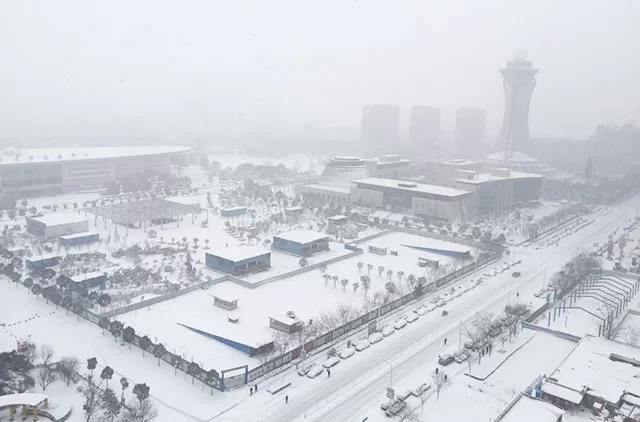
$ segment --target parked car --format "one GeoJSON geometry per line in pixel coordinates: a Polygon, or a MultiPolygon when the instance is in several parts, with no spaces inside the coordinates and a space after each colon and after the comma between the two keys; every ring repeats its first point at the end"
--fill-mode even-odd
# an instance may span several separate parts
{"type": "Polygon", "coordinates": [[[455,360],[454,356],[449,354],[444,354],[446,355],[441,355],[439,358],[438,363],[443,366],[447,366],[454,362],[455,360]]]}
{"type": "Polygon", "coordinates": [[[426,307],[427,306],[421,306],[414,311],[414,312],[419,315],[421,316],[424,315],[429,312],[426,307]]]}
{"type": "Polygon", "coordinates": [[[504,271],[508,270],[510,266],[508,265],[510,264],[506,263],[504,265],[503,263],[502,270],[503,271],[504,271]]]}
{"type": "Polygon", "coordinates": [[[439,299],[436,303],[437,308],[438,307],[441,307],[445,305],[446,305],[447,302],[443,299],[439,299]]]}
{"type": "Polygon", "coordinates": [[[415,312],[410,312],[405,318],[408,323],[411,323],[416,321],[419,317],[417,313],[415,312]]]}
{"type": "Polygon", "coordinates": [[[324,372],[324,368],[322,366],[318,365],[313,365],[307,373],[307,377],[312,379],[317,377],[323,373],[324,372]]]}
{"type": "Polygon", "coordinates": [[[395,399],[387,399],[381,403],[381,410],[385,411],[385,413],[387,409],[392,406],[395,401],[395,399]]]}
{"type": "Polygon", "coordinates": [[[512,273],[512,277],[517,278],[521,276],[521,273],[517,271],[512,273]]]}
{"type": "Polygon", "coordinates": [[[303,366],[298,369],[298,375],[302,376],[306,376],[310,370],[314,365],[315,364],[311,364],[309,365],[303,366]]]}
{"type": "Polygon", "coordinates": [[[347,359],[355,354],[356,350],[355,348],[349,347],[339,352],[338,355],[341,359],[347,359]]]}
{"type": "Polygon", "coordinates": [[[459,297],[466,291],[462,288],[458,288],[454,294],[454,297],[458,298],[459,297]]]}
{"type": "Polygon", "coordinates": [[[470,358],[470,353],[466,350],[468,349],[463,349],[463,350],[459,352],[455,352],[453,355],[456,363],[462,363],[466,361],[470,358]]]}
{"type": "Polygon", "coordinates": [[[386,337],[393,334],[395,331],[393,327],[394,326],[386,325],[382,328],[381,332],[384,337],[386,337]]]}
{"type": "Polygon", "coordinates": [[[405,318],[401,318],[397,320],[396,320],[393,326],[396,330],[399,330],[404,328],[407,324],[407,322],[405,318]]]}
{"type": "Polygon", "coordinates": [[[368,337],[370,344],[374,344],[379,342],[380,341],[384,338],[383,334],[379,332],[375,332],[377,333],[373,333],[368,337]]]}
{"type": "Polygon", "coordinates": [[[411,396],[413,395],[413,391],[409,389],[405,390],[401,390],[398,392],[396,392],[396,398],[403,400],[405,400],[411,396]]]}
{"type": "Polygon", "coordinates": [[[369,340],[365,339],[364,339],[357,341],[355,344],[355,350],[359,352],[364,350],[370,347],[370,343],[369,340]]]}
{"type": "Polygon", "coordinates": [[[322,366],[325,368],[331,368],[336,365],[340,363],[340,357],[336,356],[335,356],[328,359],[324,362],[322,366]]]}
{"type": "Polygon", "coordinates": [[[396,399],[387,409],[385,412],[386,416],[391,417],[395,416],[401,412],[406,406],[406,404],[403,400],[399,399],[396,399]]]}
{"type": "Polygon", "coordinates": [[[428,303],[425,307],[428,313],[434,310],[437,306],[436,304],[432,303],[428,303]]]}
{"type": "Polygon", "coordinates": [[[418,397],[425,392],[431,388],[431,385],[428,383],[424,383],[422,384],[413,390],[413,395],[417,397],[418,397]]]}

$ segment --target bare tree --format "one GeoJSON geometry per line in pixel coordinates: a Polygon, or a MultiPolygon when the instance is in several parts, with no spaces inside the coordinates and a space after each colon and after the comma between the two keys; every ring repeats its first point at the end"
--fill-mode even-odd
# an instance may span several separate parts
{"type": "Polygon", "coordinates": [[[61,377],[68,387],[71,382],[75,380],[76,374],[77,374],[80,363],[78,359],[74,357],[63,357],[57,365],[57,370],[61,377]]]}
{"type": "Polygon", "coordinates": [[[631,345],[637,346],[640,342],[640,327],[631,324],[627,324],[623,330],[619,333],[617,337],[621,340],[631,345]]]}
{"type": "Polygon", "coordinates": [[[48,365],[43,365],[38,369],[36,377],[38,384],[44,392],[48,386],[56,380],[56,376],[52,369],[48,365]]]}
{"type": "Polygon", "coordinates": [[[620,324],[615,325],[615,321],[617,316],[617,312],[615,308],[611,306],[606,305],[603,307],[597,309],[600,315],[601,325],[601,336],[609,340],[613,340],[619,335],[621,328],[620,324]]]}
{"type": "Polygon", "coordinates": [[[431,373],[431,376],[435,390],[436,390],[437,400],[439,400],[439,397],[440,393],[447,384],[449,380],[448,381],[448,377],[443,371],[439,370],[441,371],[431,373]]]}
{"type": "Polygon", "coordinates": [[[54,351],[52,347],[46,344],[43,344],[39,347],[38,352],[38,357],[42,365],[49,367],[51,363],[51,359],[52,359],[54,355],[54,351]]]}
{"type": "Polygon", "coordinates": [[[157,411],[154,403],[148,398],[141,401],[139,407],[133,406],[126,408],[122,416],[121,421],[124,422],[149,422],[154,420],[157,416],[157,411]]]}
{"type": "Polygon", "coordinates": [[[291,334],[285,333],[280,331],[276,331],[272,334],[274,341],[274,345],[275,349],[279,355],[284,355],[294,342],[294,340],[291,334]]]}
{"type": "Polygon", "coordinates": [[[93,416],[100,410],[101,404],[101,397],[100,392],[97,387],[93,383],[89,383],[83,391],[85,398],[83,409],[85,413],[86,418],[86,422],[90,422],[93,416]]]}

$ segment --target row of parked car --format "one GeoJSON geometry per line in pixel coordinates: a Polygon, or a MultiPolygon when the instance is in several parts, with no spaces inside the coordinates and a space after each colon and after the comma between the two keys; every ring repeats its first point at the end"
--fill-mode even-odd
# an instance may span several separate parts
{"type": "Polygon", "coordinates": [[[429,382],[425,382],[413,389],[401,390],[395,394],[395,398],[391,399],[386,399],[381,405],[382,412],[385,412],[386,416],[391,417],[398,415],[407,405],[407,399],[413,396],[419,397],[431,388],[431,384],[429,382]]]}
{"type": "Polygon", "coordinates": [[[569,227],[566,227],[559,230],[551,236],[545,239],[538,242],[535,249],[540,249],[544,247],[554,246],[562,239],[595,222],[595,219],[588,220],[585,218],[579,218],[574,224],[569,227]]]}
{"type": "MultiPolygon", "coordinates": [[[[501,266],[495,267],[490,270],[485,271],[482,276],[490,278],[494,277],[501,273],[505,272],[511,268],[521,264],[522,261],[519,259],[513,261],[510,263],[505,263],[501,266]]],[[[517,272],[512,273],[512,277],[519,277],[521,273],[517,272]]]]}

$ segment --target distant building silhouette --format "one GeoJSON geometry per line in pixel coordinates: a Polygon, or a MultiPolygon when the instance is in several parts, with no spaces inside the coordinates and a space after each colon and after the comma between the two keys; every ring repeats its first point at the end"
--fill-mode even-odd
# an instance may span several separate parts
{"type": "Polygon", "coordinates": [[[487,115],[485,110],[471,107],[466,107],[458,110],[456,114],[455,131],[455,150],[459,153],[465,154],[481,152],[485,150],[485,136],[487,115]]]}
{"type": "Polygon", "coordinates": [[[413,151],[421,151],[426,148],[435,146],[440,132],[441,110],[430,106],[413,106],[411,110],[409,134],[410,142],[410,149],[413,151]]]}
{"type": "Polygon", "coordinates": [[[367,105],[362,108],[361,142],[371,151],[382,151],[393,150],[393,147],[397,147],[399,140],[399,105],[367,105]]]}
{"type": "Polygon", "coordinates": [[[529,139],[529,107],[532,94],[536,84],[535,76],[539,70],[532,68],[532,62],[526,59],[526,51],[517,51],[514,55],[514,59],[507,62],[506,67],[500,70],[503,77],[503,83],[505,94],[505,106],[503,122],[499,137],[500,146],[505,149],[507,160],[511,155],[512,151],[522,152],[529,139]]]}

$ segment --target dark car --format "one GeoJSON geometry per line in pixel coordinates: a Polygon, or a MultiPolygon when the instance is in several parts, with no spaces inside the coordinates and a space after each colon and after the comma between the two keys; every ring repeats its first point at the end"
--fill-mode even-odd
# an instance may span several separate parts
{"type": "Polygon", "coordinates": [[[441,355],[439,358],[438,363],[443,366],[447,366],[454,362],[455,361],[455,357],[451,355],[447,354],[445,355],[441,355]]]}
{"type": "Polygon", "coordinates": [[[512,277],[517,278],[521,276],[521,273],[516,271],[517,272],[513,272],[512,275],[512,277]]]}

